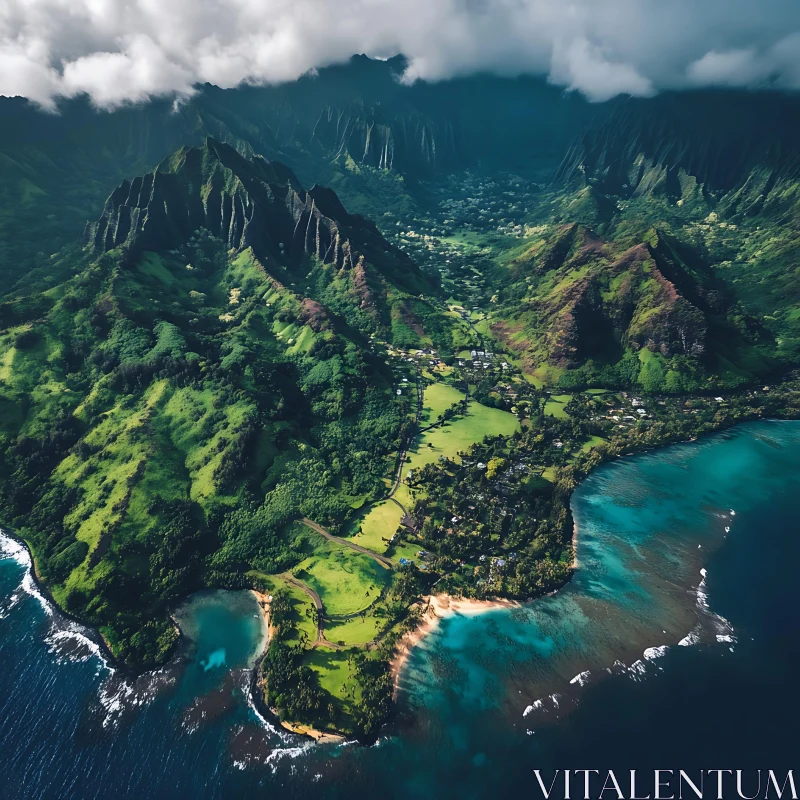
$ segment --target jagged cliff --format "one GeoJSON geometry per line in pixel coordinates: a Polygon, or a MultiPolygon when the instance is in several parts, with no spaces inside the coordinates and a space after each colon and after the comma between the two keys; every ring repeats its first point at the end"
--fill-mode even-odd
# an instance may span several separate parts
{"type": "Polygon", "coordinates": [[[728,301],[725,288],[702,260],[663,232],[651,230],[646,240],[626,249],[606,240],[581,224],[562,226],[550,238],[535,241],[506,266],[511,270],[510,286],[504,291],[508,298],[494,325],[494,331],[525,357],[532,368],[543,361],[559,368],[575,368],[590,358],[613,364],[626,350],[637,352],[644,349],[669,359],[674,356],[703,357],[709,346],[710,318],[723,312],[728,301]]]}
{"type": "Polygon", "coordinates": [[[96,254],[117,249],[127,253],[127,263],[135,264],[146,250],[164,254],[179,248],[201,231],[221,241],[228,252],[251,251],[268,275],[282,285],[290,284],[303,302],[302,312],[314,320],[336,317],[364,333],[374,333],[408,347],[432,342],[446,350],[458,346],[463,334],[437,301],[438,283],[420,270],[410,257],[387,241],[372,222],[359,215],[348,213],[334,191],[320,185],[305,191],[290,168],[260,157],[246,158],[230,146],[209,138],[202,147],[182,147],[148,174],[123,183],[111,193],[98,220],[86,226],[87,247],[96,254]]]}
{"type": "Polygon", "coordinates": [[[228,249],[241,250],[251,247],[260,259],[293,266],[310,256],[339,270],[362,270],[369,267],[411,291],[430,290],[431,286],[409,258],[391,246],[369,220],[348,213],[333,191],[318,185],[305,192],[289,167],[257,157],[248,160],[231,147],[210,138],[202,148],[184,147],[161,163],[153,172],[123,183],[110,195],[98,220],[87,227],[86,238],[94,249],[104,251],[123,246],[134,252],[169,250],[183,243],[201,227],[225,242],[228,249]]]}
{"type": "Polygon", "coordinates": [[[620,99],[608,105],[603,114],[577,136],[554,175],[556,185],[592,185],[602,191],[626,197],[636,197],[659,194],[680,198],[686,177],[691,176],[709,193],[717,196],[737,191],[747,184],[754,172],[767,176],[759,188],[767,193],[779,180],[796,179],[800,176],[800,147],[795,132],[800,122],[800,99],[776,93],[716,92],[698,92],[668,93],[652,99],[620,99]]]}

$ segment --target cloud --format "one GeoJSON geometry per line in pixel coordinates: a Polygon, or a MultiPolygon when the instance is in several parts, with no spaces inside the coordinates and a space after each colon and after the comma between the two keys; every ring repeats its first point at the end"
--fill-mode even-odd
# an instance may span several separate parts
{"type": "Polygon", "coordinates": [[[619,94],[629,94],[637,96],[649,96],[655,92],[651,81],[640,74],[634,66],[628,63],[611,61],[599,47],[593,45],[584,38],[578,38],[565,45],[559,43],[554,49],[552,66],[549,78],[553,83],[564,85],[569,89],[582,91],[591,101],[602,101],[607,100],[619,94]]]}
{"type": "Polygon", "coordinates": [[[545,76],[552,82],[599,102],[620,93],[647,95],[662,89],[713,85],[800,88],[800,3],[795,0],[669,0],[352,0],[4,0],[0,5],[0,94],[26,96],[47,107],[58,97],[87,93],[99,107],[113,107],[153,96],[190,95],[194,85],[208,81],[224,87],[291,80],[311,69],[343,61],[356,52],[382,57],[403,53],[410,59],[406,80],[439,80],[483,70],[503,75],[533,74],[545,76]]]}

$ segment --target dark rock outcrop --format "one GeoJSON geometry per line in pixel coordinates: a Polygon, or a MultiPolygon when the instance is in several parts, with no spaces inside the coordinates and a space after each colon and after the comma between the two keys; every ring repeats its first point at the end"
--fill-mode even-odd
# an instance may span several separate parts
{"type": "Polygon", "coordinates": [[[135,254],[144,250],[167,251],[184,243],[201,227],[224,241],[229,249],[240,250],[250,247],[263,261],[271,259],[290,266],[310,256],[339,270],[352,270],[365,262],[412,292],[431,288],[411,260],[385,240],[374,224],[360,216],[348,213],[333,190],[318,185],[305,192],[289,167],[257,157],[248,160],[231,147],[209,138],[203,148],[184,147],[162,162],[152,173],[122,183],[110,196],[99,219],[87,227],[86,238],[91,247],[100,252],[123,246],[135,254]]]}

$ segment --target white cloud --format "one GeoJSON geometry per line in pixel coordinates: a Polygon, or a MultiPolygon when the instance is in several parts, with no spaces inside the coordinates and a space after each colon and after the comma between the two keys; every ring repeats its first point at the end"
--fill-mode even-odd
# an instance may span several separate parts
{"type": "Polygon", "coordinates": [[[569,89],[583,92],[590,100],[601,102],[623,93],[638,96],[647,96],[654,93],[653,83],[637,71],[635,67],[628,63],[610,61],[601,49],[591,45],[585,38],[577,38],[565,45],[557,44],[554,51],[550,80],[554,83],[567,86],[569,89]]]}
{"type": "Polygon", "coordinates": [[[384,57],[403,52],[410,60],[407,78],[437,80],[481,70],[507,75],[526,73],[545,75],[555,84],[583,92],[592,100],[603,100],[619,92],[646,95],[663,88],[705,85],[759,85],[765,81],[796,89],[800,84],[800,4],[795,0],[669,0],[355,0],[1,0],[0,5],[0,94],[23,94],[46,106],[56,97],[88,93],[99,106],[110,107],[156,95],[187,95],[194,84],[207,81],[228,87],[244,82],[288,81],[313,68],[345,60],[355,52],[384,57]]]}

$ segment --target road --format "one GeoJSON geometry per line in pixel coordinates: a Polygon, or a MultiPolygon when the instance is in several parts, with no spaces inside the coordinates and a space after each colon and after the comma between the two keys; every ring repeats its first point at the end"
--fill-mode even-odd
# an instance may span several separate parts
{"type": "Polygon", "coordinates": [[[411,435],[407,437],[401,448],[399,455],[399,463],[393,484],[389,493],[386,499],[391,499],[400,506],[403,511],[405,516],[409,516],[407,510],[396,500],[394,500],[394,496],[402,480],[403,469],[407,456],[408,448],[419,433],[419,425],[423,408],[424,400],[424,390],[421,383],[419,365],[417,365],[416,381],[417,397],[417,409],[414,424],[414,429],[411,435]]]}
{"type": "Polygon", "coordinates": [[[394,566],[393,562],[389,559],[351,541],[335,536],[317,523],[305,517],[300,521],[308,527],[321,535],[327,539],[344,545],[347,547],[372,558],[388,569],[392,569],[394,566]]]}
{"type": "MultiPolygon", "coordinates": [[[[424,392],[420,376],[419,364],[417,366],[416,380],[417,406],[413,431],[403,444],[399,456],[399,463],[393,485],[386,499],[392,500],[403,511],[404,517],[409,517],[408,512],[400,502],[393,497],[400,484],[408,448],[418,434],[424,399],[424,392]]],[[[345,648],[326,639],[324,632],[324,609],[321,599],[317,593],[305,584],[290,575],[284,575],[287,582],[304,592],[313,600],[317,613],[317,638],[312,647],[328,647],[339,650],[345,648]]],[[[322,526],[308,518],[304,517],[300,520],[306,526],[330,541],[336,542],[373,559],[390,570],[395,566],[390,559],[349,540],[335,536],[322,526]]],[[[358,647],[370,648],[378,644],[376,640],[358,647]]]]}

